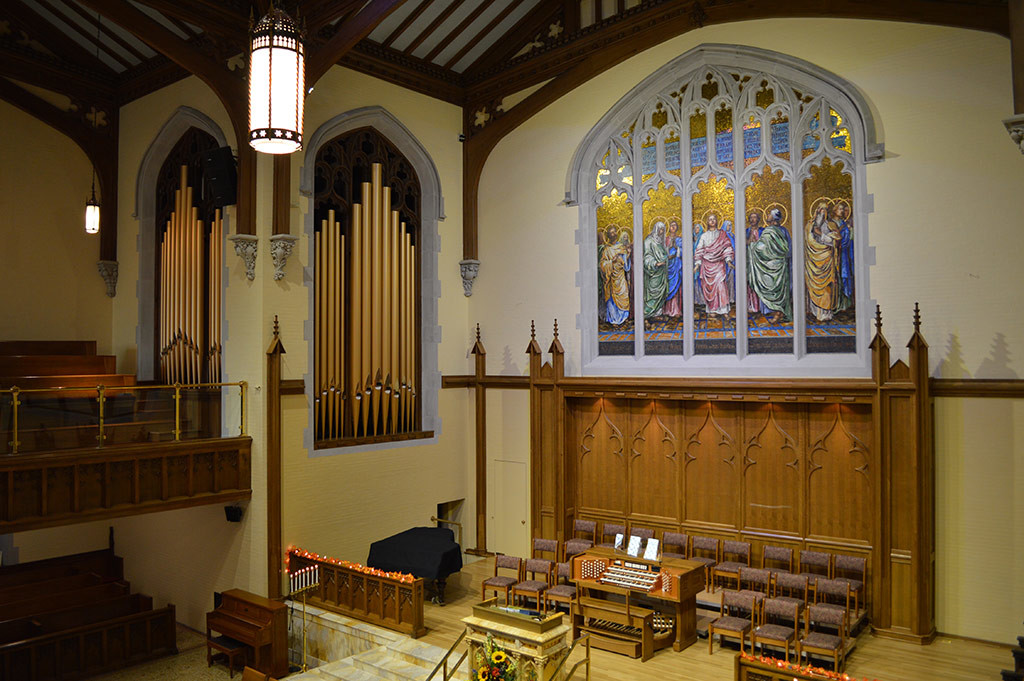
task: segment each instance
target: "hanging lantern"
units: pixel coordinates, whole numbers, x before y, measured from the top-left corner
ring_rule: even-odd
[[[271,6],[270,10],[251,30],[249,70],[249,112],[250,144],[256,151],[271,154],[287,154],[301,149],[302,141],[304,95],[304,50],[302,33],[297,24],[284,12]]]
[[[100,206],[95,197],[95,188],[93,183],[91,197],[86,201],[85,220],[85,230],[87,234],[95,234],[99,232],[100,226]]]

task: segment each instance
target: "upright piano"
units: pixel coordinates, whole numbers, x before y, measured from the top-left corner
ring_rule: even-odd
[[[287,621],[287,605],[238,589],[233,589],[223,592],[220,606],[207,614],[207,640],[217,633],[244,644],[251,649],[250,666],[279,679],[288,674]]]

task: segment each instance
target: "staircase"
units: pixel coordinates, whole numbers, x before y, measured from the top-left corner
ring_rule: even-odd
[[[424,681],[447,651],[436,646],[410,639],[401,639],[318,667],[301,674],[289,676],[287,681]],[[469,681],[469,669],[467,661],[463,663],[452,678],[461,681]],[[440,672],[434,679],[441,679]]]

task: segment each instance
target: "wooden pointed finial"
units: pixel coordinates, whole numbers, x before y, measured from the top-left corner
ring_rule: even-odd
[[[481,338],[480,333],[480,326],[478,322],[476,325],[476,342],[480,342]]]
[[[914,326],[915,332],[920,332],[920,322],[921,324],[919,304],[916,300],[915,302],[914,315]]]
[[[531,320],[531,341],[535,341],[536,340],[535,329],[535,320]]]
[[[876,304],[876,312],[875,319],[876,333],[880,333],[882,326],[882,316],[880,308],[880,304]]]
[[[558,324],[557,319],[558,318],[554,319],[554,327],[553,331],[554,337],[556,340],[558,337]]]
[[[279,337],[279,322],[278,315],[275,315],[274,320],[273,334],[275,338]]]

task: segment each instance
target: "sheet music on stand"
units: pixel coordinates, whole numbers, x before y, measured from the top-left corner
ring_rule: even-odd
[[[614,540],[614,550],[622,550],[623,546],[624,535],[620,533],[616,533]]]
[[[639,556],[642,538],[638,536],[630,536],[627,550],[627,554],[632,557],[637,557]]]
[[[644,553],[644,559],[647,560],[655,561],[659,560],[659,540],[652,538],[647,541]]]

